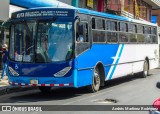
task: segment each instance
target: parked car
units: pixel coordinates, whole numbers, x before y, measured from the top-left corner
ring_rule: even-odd
[[[150,114],[160,114],[160,98],[159,98],[155,100],[153,104],[153,107],[158,109],[158,111],[150,111]],[[156,86],[158,86],[156,87],[160,89],[160,82],[157,82]]]

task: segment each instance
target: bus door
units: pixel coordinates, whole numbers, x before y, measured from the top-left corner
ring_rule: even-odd
[[[76,56],[80,54],[90,48],[89,32],[88,23],[89,22],[77,22],[76,25]]]

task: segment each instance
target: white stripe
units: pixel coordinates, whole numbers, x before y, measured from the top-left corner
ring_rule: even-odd
[[[21,83],[21,85],[26,85],[23,83]]]
[[[18,84],[25,86],[25,85],[32,86],[35,84],[28,84],[22,83],[18,83],[8,82],[11,84],[20,85]],[[50,86],[52,84],[43,84],[46,86]],[[54,84],[54,86],[60,86],[60,84]],[[42,84],[36,84],[34,85],[41,86],[42,86]],[[69,86],[69,84],[64,84],[64,86]]]
[[[69,86],[69,84],[64,84],[64,86]]]
[[[50,84],[45,84],[45,86],[50,86]]]
[[[54,86],[59,86],[59,84],[54,84]]]
[[[118,56],[122,47],[122,45],[119,45],[119,47],[117,53],[115,57],[110,57],[115,60],[113,62],[112,64],[115,64],[117,59],[120,58]],[[109,78],[114,67],[115,66],[111,66],[111,67],[105,80],[107,80]]]

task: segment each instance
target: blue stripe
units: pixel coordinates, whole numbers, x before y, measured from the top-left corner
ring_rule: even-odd
[[[77,76],[78,72],[77,74],[77,69],[74,69],[74,87],[78,87],[77,82]]]
[[[28,8],[43,7],[57,7],[57,6],[59,3],[59,1],[49,0],[10,0],[10,4],[16,5],[22,7]]]
[[[118,59],[117,59],[113,69],[109,78],[108,79],[108,80],[112,79],[114,73],[118,63],[120,58],[121,57],[124,46],[124,44],[122,44],[122,46],[120,50],[120,52],[118,56]]]

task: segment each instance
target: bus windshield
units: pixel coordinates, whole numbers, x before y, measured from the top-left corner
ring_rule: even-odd
[[[58,19],[53,19],[55,20],[48,20],[30,21],[26,21],[18,22],[14,23],[11,27],[11,31],[10,50],[9,55],[10,59],[15,60],[13,61],[28,62],[36,62],[40,63],[65,61],[71,59],[73,44],[73,32],[72,27],[73,23],[70,21]]]

